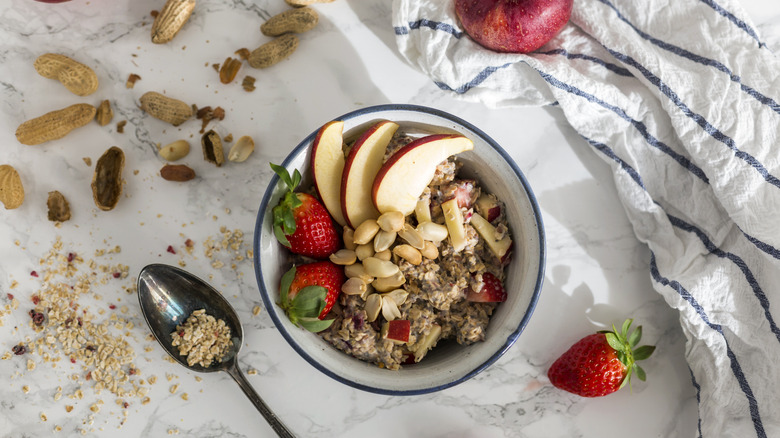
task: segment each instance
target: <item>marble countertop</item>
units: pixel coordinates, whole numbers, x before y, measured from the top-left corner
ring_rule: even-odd
[[[638,437],[694,436],[698,417],[695,393],[684,357],[685,341],[676,315],[652,288],[648,273],[649,251],[636,239],[616,195],[610,169],[569,126],[556,107],[491,109],[454,98],[399,58],[390,21],[391,2],[384,0],[340,0],[314,6],[321,16],[317,28],[303,35],[297,52],[275,66],[257,71],[244,64],[232,84],[222,84],[214,68],[241,48],[253,49],[267,41],[258,28],[267,18],[288,8],[282,0],[201,0],[185,28],[167,45],[150,43],[151,14],[163,1],[77,0],[54,6],[26,0],[7,0],[0,4],[0,145],[0,164],[10,164],[20,172],[26,195],[23,205],[15,210],[0,209],[0,356],[0,372],[7,384],[0,386],[0,435],[11,437],[58,435],[69,436],[274,436],[270,428],[226,373],[196,374],[170,361],[149,334],[133,290],[139,269],[156,262],[179,265],[218,287],[239,312],[246,336],[239,364],[264,400],[297,436],[490,437],[620,437],[629,429]],[[392,397],[363,392],[334,381],[301,359],[279,334],[263,308],[251,261],[251,245],[258,205],[272,174],[267,162],[278,162],[313,130],[334,117],[364,106],[387,103],[413,103],[442,109],[473,123],[505,147],[524,172],[538,199],[546,228],[548,255],[545,283],[533,317],[517,343],[493,365],[466,383],[426,396]],[[580,337],[632,315],[644,328],[644,341],[658,346],[645,365],[649,381],[600,399],[584,399],[551,387],[545,372],[554,359]],[[53,295],[57,268],[72,257],[69,284],[86,275],[76,288],[57,291],[72,300],[108,340],[125,340],[132,353],[122,367],[128,380],[98,392],[83,360],[33,329],[29,315],[34,297]],[[226,116],[207,125],[222,136],[252,136],[258,146],[247,161],[217,167],[200,159],[201,122],[193,119],[175,128],[151,117],[139,109],[139,96],[154,90],[199,106],[223,107]],[[75,103],[96,104],[108,98],[115,116],[106,127],[91,122],[62,139],[35,146],[20,145],[13,133],[23,121]],[[32,62],[46,51],[68,55],[94,68],[101,83],[96,93],[82,98],[36,73]],[[93,201],[90,185],[96,161],[110,146],[119,146],[126,154],[123,193],[115,210],[101,212]],[[169,182],[158,176],[163,163],[156,148],[179,139],[189,140],[193,149],[183,161],[196,171],[197,179],[184,183]],[[779,6],[767,0],[745,0],[743,5],[770,48],[780,45]],[[57,189],[70,203],[72,218],[58,225],[47,219],[47,195]],[[34,354],[12,355],[11,348],[20,343],[41,345]],[[244,91],[241,82],[247,74],[256,78],[255,91]],[[141,76],[130,89],[125,85],[130,74]],[[127,350],[107,355],[121,361]]]

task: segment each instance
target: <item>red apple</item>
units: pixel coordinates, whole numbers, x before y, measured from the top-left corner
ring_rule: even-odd
[[[410,320],[395,320],[389,321],[384,324],[382,330],[382,336],[385,338],[397,343],[405,343],[409,341],[410,333]]]
[[[341,183],[345,160],[342,147],[343,143],[343,121],[333,121],[325,124],[317,133],[312,145],[311,166],[315,189],[326,208],[336,222],[342,226],[346,224],[342,211],[341,202]]]
[[[476,206],[477,212],[481,214],[487,221],[492,223],[496,218],[500,215],[501,209],[496,200],[490,196],[482,193],[476,202]]]
[[[466,33],[482,46],[498,52],[529,53],[541,47],[555,36],[569,20],[572,12],[573,0],[454,0],[456,13]]]

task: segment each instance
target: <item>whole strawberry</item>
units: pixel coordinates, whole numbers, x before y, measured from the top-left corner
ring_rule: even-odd
[[[289,189],[277,206],[273,208],[273,225],[276,238],[293,253],[319,259],[324,259],[340,248],[340,238],[326,209],[316,198],[307,194],[294,192],[302,177],[296,168],[292,178],[284,167],[270,163],[272,168]]]
[[[646,378],[645,371],[634,362],[645,359],[653,353],[655,346],[643,346],[633,349],[639,342],[642,332],[641,326],[628,335],[632,319],[627,319],[618,333],[613,324],[613,331],[603,331],[584,337],[576,343],[553,363],[548,372],[551,383],[559,388],[584,397],[597,397],[611,394],[629,383],[633,372],[643,382]]]
[[[329,261],[319,261],[298,266],[294,266],[284,274],[281,280],[279,304],[293,323],[315,333],[326,329],[333,323],[332,319],[324,320],[325,316],[329,313],[335,302],[345,281],[345,275],[342,267]]]

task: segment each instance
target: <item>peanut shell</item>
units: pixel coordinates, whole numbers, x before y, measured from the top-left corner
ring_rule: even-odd
[[[195,7],[195,0],[168,0],[156,17],[152,26],[151,35],[152,42],[156,44],[163,44],[172,40],[188,20]]]
[[[260,29],[263,35],[275,37],[289,32],[298,33],[303,33],[312,29],[318,24],[318,15],[316,11],[309,7],[302,7],[287,10],[272,17],[262,25]]]
[[[254,68],[267,68],[290,56],[296,49],[299,43],[299,39],[293,34],[288,33],[275,38],[271,41],[262,45],[250,53],[248,60],[249,65]]]
[[[56,191],[49,192],[47,201],[48,213],[48,220],[56,222],[63,222],[68,220],[71,218],[71,214],[69,204],[65,197],[60,192],[55,190]]]
[[[44,142],[61,138],[74,129],[85,125],[91,121],[95,116],[96,112],[96,108],[91,105],[82,103],[72,105],[63,109],[50,112],[34,119],[29,120],[21,124],[16,131],[16,136],[19,142],[28,145],[36,145]]]
[[[100,126],[105,126],[110,123],[113,118],[113,111],[110,104],[110,100],[103,100],[97,108],[96,112],[95,119]]]
[[[38,57],[34,63],[34,67],[41,76],[51,79],[55,79],[62,83],[69,91],[79,96],[86,96],[95,92],[99,86],[99,82],[96,74],[91,68],[66,56],[58,54],[47,53]]]
[[[92,181],[93,198],[95,203],[101,210],[108,211],[113,209],[117,204],[122,192],[122,172],[125,159],[123,151],[118,147],[112,146],[98,159]]]
[[[0,200],[6,209],[15,209],[22,205],[24,198],[24,190],[21,179],[15,168],[9,165],[0,165]]]
[[[178,126],[190,118],[193,114],[192,107],[184,102],[164,95],[156,92],[148,92],[140,97],[141,109],[157,119],[170,123],[174,126]]]
[[[222,146],[222,142],[220,137],[214,130],[210,130],[203,135],[201,141],[204,160],[214,164],[219,167],[224,163],[224,152]]]

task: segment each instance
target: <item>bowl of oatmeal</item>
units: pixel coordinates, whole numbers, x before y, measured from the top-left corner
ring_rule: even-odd
[[[316,334],[294,325],[279,306],[281,276],[293,265],[306,261],[291,255],[274,237],[272,209],[286,192],[277,175],[273,177],[260,204],[253,243],[255,271],[263,302],[278,331],[291,347],[315,368],[340,382],[365,391],[390,395],[410,395],[434,392],[464,382],[490,366],[514,344],[529,321],[541,291],[545,264],[544,228],[537,201],[525,177],[508,153],[485,133],[464,120],[437,109],[412,105],[380,105],[357,110],[333,119],[342,121],[345,146],[379,122],[390,121],[399,125],[386,151],[385,162],[408,144],[424,137],[466,137],[473,146],[440,163],[417,203],[425,202],[430,216],[424,219],[409,213],[404,227],[418,230],[437,247],[433,255],[427,255],[425,244],[415,245],[423,256],[409,263],[396,246],[410,246],[399,236],[389,251],[404,284],[383,289],[369,287],[367,292],[341,293],[328,318],[334,319],[332,326]],[[304,176],[299,190],[314,193],[310,161],[318,127],[288,155],[281,165],[291,173],[296,169]],[[453,230],[445,239],[435,237],[442,228],[447,229],[454,197],[466,199],[460,208],[453,208],[464,225],[460,238]],[[402,326],[404,322],[411,333],[405,343],[389,338],[388,326]],[[498,282],[506,295],[499,300],[486,299],[480,293]],[[361,269],[380,262],[358,258]],[[344,266],[350,279],[358,274],[349,275],[353,267]]]

